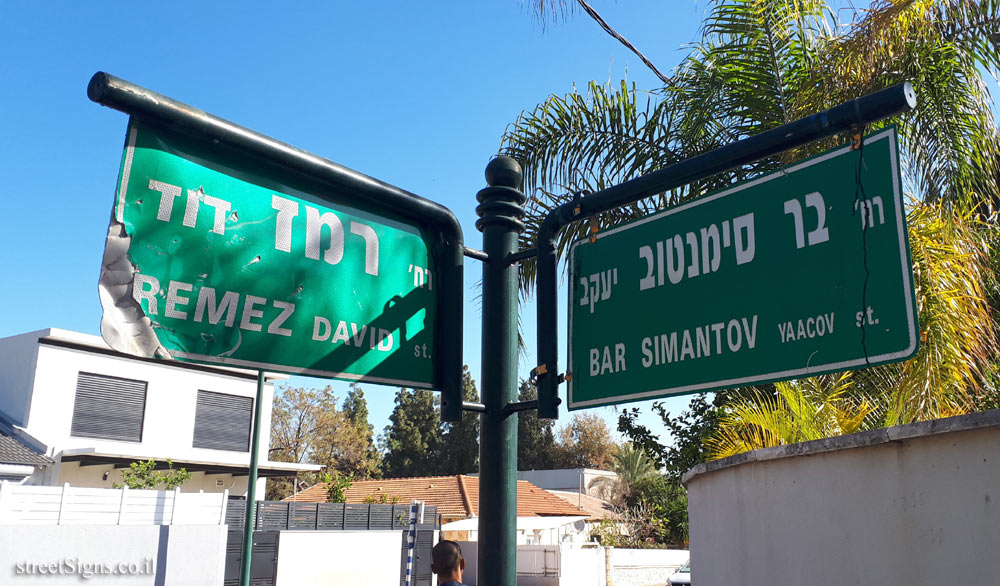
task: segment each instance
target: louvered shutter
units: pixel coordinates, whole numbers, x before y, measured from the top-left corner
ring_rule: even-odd
[[[146,396],[147,382],[80,372],[78,378],[70,436],[95,438],[134,442],[140,442],[142,437],[143,418]]]
[[[249,448],[253,403],[253,398],[198,390],[193,446],[197,448],[204,448],[248,452]]]

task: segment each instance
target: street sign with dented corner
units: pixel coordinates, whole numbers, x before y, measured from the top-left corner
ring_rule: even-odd
[[[574,409],[798,378],[905,360],[918,350],[917,312],[900,178],[896,130],[890,127],[866,137],[862,150],[841,147],[721,192],[707,196],[576,242],[570,252],[568,404]]]
[[[102,334],[115,349],[140,355],[426,388],[435,386],[432,360],[436,311],[435,268],[428,240],[418,227],[388,212],[359,209],[346,194],[243,153],[131,117],[101,272]]]

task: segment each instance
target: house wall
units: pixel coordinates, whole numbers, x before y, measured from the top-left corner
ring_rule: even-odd
[[[577,468],[573,469],[533,470],[518,472],[518,479],[528,481],[537,486],[545,489],[578,492],[582,483],[584,494],[594,494],[594,490],[588,489],[590,482],[599,477],[616,477],[615,472],[585,468]]]
[[[68,462],[57,465],[58,470],[59,484],[67,482],[74,486],[102,488],[112,488],[115,483],[122,484],[122,469],[116,469],[111,465],[82,466],[77,462]],[[230,474],[223,474],[207,475],[203,472],[194,472],[189,480],[181,486],[183,492],[221,492],[228,489],[233,496],[245,495],[248,483],[248,476],[234,476]],[[259,479],[256,494],[258,500],[262,500],[264,495],[264,479]],[[108,472],[108,479],[103,478],[104,472]],[[222,480],[222,486],[217,485],[217,480]]]
[[[399,584],[401,567],[401,531],[282,531],[279,540],[278,562],[275,586],[328,586],[332,584],[342,584],[354,586],[382,586]]]
[[[57,329],[46,329],[0,340],[0,412],[26,429],[29,435],[49,448],[58,463],[36,472],[26,483],[58,485],[68,482],[75,486],[108,487],[121,480],[121,471],[109,466],[81,466],[75,462],[60,462],[64,451],[77,450],[124,455],[137,460],[149,458],[216,462],[225,465],[248,466],[250,452],[194,448],[193,444],[197,391],[202,390],[255,398],[256,380],[152,362],[39,343],[40,338],[48,337],[84,345],[108,348],[100,337]],[[147,390],[141,442],[127,442],[70,436],[78,373],[84,372],[146,381]],[[246,494],[247,476],[195,474],[193,478],[182,486],[183,491],[221,492],[227,489],[234,495]],[[274,385],[268,382],[264,387],[259,458],[267,461]],[[266,479],[259,479],[257,487],[258,498],[263,498]]]
[[[887,586],[909,586],[915,584],[993,584],[1000,573],[1000,499],[1000,411],[993,411],[753,452],[709,466],[702,465],[686,475],[689,502],[692,574],[697,583],[793,585],[876,584]]]
[[[150,586],[166,584],[183,584],[187,586],[217,586],[223,582],[227,529],[226,525],[204,526],[64,526],[0,526],[0,583],[24,585],[80,582],[121,586]],[[116,567],[122,563],[129,564],[146,573],[126,575],[104,576],[94,573],[87,579],[74,579],[67,575],[55,576],[48,572],[50,564],[59,573],[82,576],[84,568],[93,572],[97,563]],[[35,564],[34,573],[26,573],[33,569],[28,564]]]
[[[53,346],[39,345],[37,371],[32,399],[32,412],[26,427],[31,434],[42,441],[61,450],[92,448],[97,452],[126,453],[141,457],[165,457],[246,465],[249,461],[249,452],[193,448],[193,441],[197,391],[202,390],[244,396],[255,397],[256,381],[175,367]],[[141,443],[71,437],[70,432],[78,373],[82,372],[147,381],[147,391]],[[269,430],[273,392],[273,383],[265,386],[261,429]],[[265,460],[269,444],[269,432],[261,435],[261,455]]]
[[[37,338],[47,334],[48,330],[43,330],[0,339],[0,408],[0,412],[18,426],[25,426],[28,419],[31,393],[36,367]]]

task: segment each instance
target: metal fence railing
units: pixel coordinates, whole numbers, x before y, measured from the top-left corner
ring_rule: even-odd
[[[399,504],[308,503],[280,501],[261,501],[256,504],[255,530],[402,530],[408,529],[409,504]],[[231,497],[226,512],[226,522],[232,529],[244,527],[245,519],[245,498]],[[438,529],[437,507],[427,506],[424,515],[425,522],[418,529]]]

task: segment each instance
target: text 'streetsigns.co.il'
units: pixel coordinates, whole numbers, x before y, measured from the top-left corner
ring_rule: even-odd
[[[349,196],[262,161],[134,119],[130,122],[102,270],[103,337],[118,350],[144,355],[428,388],[433,387],[432,348],[435,311],[434,272],[426,240],[417,228],[387,214],[351,208]]]
[[[915,355],[918,347],[917,319],[899,170],[896,130],[891,128],[867,137],[861,152],[845,146],[729,189],[598,234],[595,241],[582,240],[574,244],[570,252],[569,346],[569,407],[573,409],[802,377],[903,360]]]

